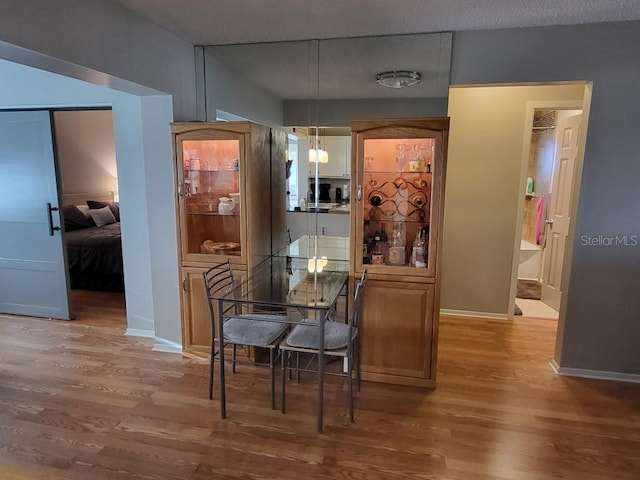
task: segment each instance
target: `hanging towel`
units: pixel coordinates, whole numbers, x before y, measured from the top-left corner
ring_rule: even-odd
[[[546,196],[542,195],[538,200],[536,204],[537,214],[536,222],[535,227],[535,240],[537,245],[542,245],[544,238],[545,225],[546,215],[545,202],[546,204]]]

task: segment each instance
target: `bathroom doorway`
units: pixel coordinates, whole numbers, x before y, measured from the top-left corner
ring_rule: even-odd
[[[571,223],[571,202],[574,187],[579,188],[573,181],[577,158],[582,119],[582,110],[556,107],[534,107],[531,125],[531,137],[524,180],[524,206],[522,216],[522,229],[518,261],[515,315],[558,320],[562,295],[565,290],[562,274],[566,243]]]

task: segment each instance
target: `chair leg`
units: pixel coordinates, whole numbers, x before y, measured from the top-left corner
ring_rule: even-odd
[[[211,346],[210,360],[209,379],[209,400],[213,400],[213,391],[214,373],[214,369],[215,347],[215,341],[212,337]]]
[[[270,348],[270,370],[271,392],[271,401],[272,409],[276,409],[275,390],[275,367],[274,356],[275,348]]]
[[[359,337],[356,337],[355,350],[356,371],[357,385],[357,391],[360,392],[361,388],[361,357],[360,348]]]
[[[285,405],[286,373],[287,366],[286,364],[288,355],[286,350],[281,350],[281,411],[284,415],[285,411]]]
[[[353,380],[352,376],[353,370],[353,359],[352,357],[353,355],[351,350],[347,355],[347,370],[348,384],[349,406],[349,418],[351,423],[355,422],[354,421],[354,409],[353,386]]]
[[[232,359],[232,373],[236,373],[236,368],[237,350],[237,345],[235,344],[233,344]]]

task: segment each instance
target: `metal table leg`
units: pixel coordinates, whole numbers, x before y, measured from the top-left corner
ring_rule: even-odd
[[[226,402],[225,379],[225,364],[223,322],[223,300],[218,300],[218,338],[219,348],[218,353],[220,357],[220,398],[221,418],[226,419]]]

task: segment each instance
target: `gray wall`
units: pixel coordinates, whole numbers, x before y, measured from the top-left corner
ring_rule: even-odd
[[[117,173],[112,114],[111,110],[83,110],[81,111],[59,111],[54,113],[55,130],[59,180],[62,194],[93,192],[117,191]]]
[[[216,121],[216,110],[221,110],[265,125],[274,126],[282,126],[282,100],[258,87],[232,70],[216,58],[215,48],[196,47],[198,66],[199,70],[203,72],[204,77],[203,88],[204,98],[200,98],[198,102],[206,107],[201,120]]]
[[[284,107],[283,122],[285,126],[296,126],[319,125],[331,127],[349,126],[354,119],[382,117],[408,117],[412,116],[427,117],[441,117],[446,116],[447,108],[447,98],[405,98],[403,99],[375,99],[353,100],[325,100],[319,101],[297,100],[284,100]]]
[[[0,41],[71,63],[65,65],[40,59],[39,65],[34,65],[32,56],[27,52],[5,51],[0,47],[0,58],[16,61],[109,87],[137,94],[146,94],[152,89],[172,95],[175,120],[195,120],[196,113],[194,51],[192,45],[125,8],[119,2],[103,0],[1,0],[0,5]]]
[[[570,286],[565,303],[565,320],[560,325],[555,359],[561,367],[635,374],[640,374],[640,356],[637,352],[640,339],[640,296],[637,289],[640,284],[640,246],[585,246],[582,237],[640,235],[638,184],[640,180],[640,135],[636,132],[640,121],[640,111],[638,46],[640,42],[640,22],[527,29],[468,32],[455,33],[451,77],[452,85],[593,80],[593,92],[577,216],[575,238],[572,248]]]

